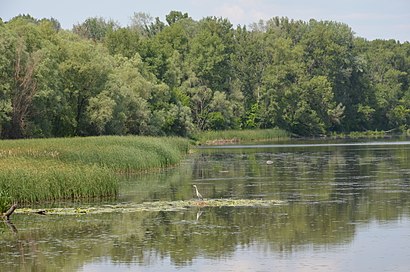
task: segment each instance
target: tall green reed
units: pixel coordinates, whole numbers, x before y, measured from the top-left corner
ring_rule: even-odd
[[[28,203],[66,199],[74,199],[104,197],[112,197],[118,193],[119,181],[118,173],[143,171],[155,168],[162,168],[178,163],[187,152],[189,147],[188,140],[174,137],[165,137],[161,138],[151,137],[141,137],[129,136],[125,137],[113,136],[106,136],[102,137],[72,138],[37,139],[10,141],[0,141],[0,210],[3,202],[7,204],[10,200]]]
[[[271,129],[264,129],[242,130],[232,130],[212,131],[208,131],[202,132],[196,136],[197,140],[203,144],[209,144],[227,141],[240,142],[258,141],[267,140],[271,140],[286,139],[290,137],[290,135],[287,131],[277,128]]]

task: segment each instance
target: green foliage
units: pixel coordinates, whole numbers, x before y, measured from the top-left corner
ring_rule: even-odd
[[[166,20],[169,25],[171,25],[175,23],[180,20],[189,18],[187,13],[183,13],[179,11],[172,11],[167,15],[166,16]]]
[[[121,137],[64,138],[9,141],[0,141],[0,208],[5,209],[13,200],[22,203],[33,203],[38,201],[104,197],[115,197],[118,191],[118,173],[129,173],[161,168],[177,164],[188,151],[188,144],[187,140],[180,138]]]
[[[117,24],[113,21],[111,20],[107,22],[104,18],[99,17],[101,18],[93,17],[95,18],[89,18],[85,20],[82,24],[78,24],[73,27],[73,32],[84,38],[90,39],[94,41],[101,41],[105,38],[107,34],[117,29],[118,28]]]
[[[39,161],[29,157],[23,158],[1,158],[2,169],[0,172],[0,185],[14,201],[21,203],[33,203],[41,201],[47,201],[67,199],[97,198],[102,197],[115,197],[118,190],[118,178],[108,169],[95,166],[79,166],[81,165],[63,163],[55,160],[47,160],[43,158]],[[6,164],[12,164],[19,169],[3,166]]]
[[[14,54],[16,43],[16,39],[13,35],[12,32],[5,28],[3,24],[0,27],[0,134],[3,134],[4,127],[11,119],[10,115],[13,109],[12,105],[11,96],[13,81],[12,82],[13,72],[13,64]]]
[[[12,198],[7,190],[7,188],[6,186],[2,186],[6,188],[0,188],[0,214],[3,213],[4,213],[11,207],[12,203]]]
[[[210,144],[228,142],[241,142],[260,141],[273,140],[286,139],[290,137],[289,133],[281,129],[275,128],[271,129],[259,129],[237,130],[211,131],[204,131],[194,136],[201,144]]]
[[[138,46],[140,42],[140,36],[137,32],[132,30],[128,28],[121,28],[116,30],[108,32],[104,40],[105,45],[108,49],[110,54],[114,55],[119,54],[123,56],[128,58],[132,58],[138,51]]]
[[[278,17],[252,24],[249,29],[239,26],[235,29],[227,19],[210,17],[195,21],[186,13],[172,11],[165,17],[166,23],[145,13],[134,13],[129,26],[121,27],[115,22],[96,17],[87,19],[69,31],[62,30],[55,18],[38,20],[28,15],[18,16],[5,23],[0,23],[0,134],[2,138],[17,138],[104,135],[178,135],[191,138],[195,131],[261,128],[280,128],[299,135],[318,135],[354,131],[407,129],[410,121],[410,46],[408,42],[403,43],[379,40],[369,41],[355,36],[350,27],[343,23],[311,20],[307,22]]]

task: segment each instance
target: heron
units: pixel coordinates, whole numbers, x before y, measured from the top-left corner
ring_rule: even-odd
[[[199,192],[196,185],[193,185],[193,187],[194,187],[196,191],[196,196],[199,198],[197,199],[203,200],[203,198],[201,194]]]

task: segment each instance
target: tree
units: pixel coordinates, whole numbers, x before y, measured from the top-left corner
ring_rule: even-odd
[[[12,79],[14,71],[13,66],[13,61],[15,56],[16,44],[16,37],[5,27],[3,23],[0,23],[0,135],[4,136],[5,131],[5,127],[11,119],[11,113],[13,109],[12,104],[11,97],[12,89],[14,84]]]
[[[369,79],[369,83],[373,98],[371,102],[372,116],[371,122],[376,129],[390,129],[400,127],[405,127],[407,123],[407,114],[409,107],[406,99],[409,88],[409,49],[408,44],[401,44],[391,40],[388,41],[376,40],[370,42],[362,43],[360,53],[362,57],[366,62],[366,72]]]
[[[154,21],[153,17],[150,14],[141,12],[134,12],[133,16],[131,18],[131,26],[130,24],[131,29],[135,30],[136,31],[143,36],[148,37],[152,37],[159,33],[164,29],[165,25],[157,16]]]
[[[140,35],[135,31],[129,28],[121,28],[116,30],[108,32],[104,40],[104,43],[108,50],[111,55],[120,54],[128,58],[132,58],[140,50]]]
[[[340,129],[345,129],[349,130],[355,126],[358,106],[359,103],[365,99],[365,92],[363,92],[361,65],[355,54],[353,41],[354,37],[352,30],[345,24],[328,21],[320,21],[310,20],[307,30],[300,42],[303,46],[305,51],[303,60],[306,64],[308,74],[315,76],[326,76],[332,85],[335,101],[346,107],[344,113],[346,117],[342,120]]]
[[[212,102],[211,100],[210,107],[211,111],[209,121],[209,129],[214,130],[220,130],[234,128],[238,120],[235,120],[234,109],[231,101],[227,97],[225,92],[216,91],[213,95]]]
[[[299,117],[303,121],[299,122],[304,125],[298,132],[303,135],[310,135],[325,134],[333,126],[340,123],[343,116],[344,110],[340,112],[340,106],[337,106],[334,100],[334,94],[332,90],[332,86],[326,76],[315,76],[303,84],[303,91],[300,99],[306,102],[305,107],[299,107],[299,111],[305,111],[306,114]]]
[[[278,38],[274,35],[269,35],[267,42],[267,52],[270,62],[264,70],[263,79],[263,83],[259,100],[259,111],[260,127],[264,128],[279,127],[284,129],[291,130],[294,117],[294,112],[298,107],[297,103],[300,99],[300,88],[299,84],[307,79],[305,72],[304,65],[302,61],[303,52],[301,46],[293,46],[292,40],[288,38]]]
[[[205,86],[197,86],[199,87],[190,88],[191,104],[190,105],[191,110],[194,124],[201,130],[205,130],[209,128],[209,121],[212,110],[211,106],[213,93],[211,89],[210,89]]]
[[[31,17],[22,17],[14,18],[7,26],[17,33],[14,56],[12,56],[13,60],[13,76],[11,90],[11,107],[12,107],[10,127],[8,129],[8,137],[13,138],[22,138],[25,134],[25,128],[28,115],[34,96],[38,90],[36,74],[43,58],[42,43],[41,36]]]
[[[189,18],[188,13],[183,13],[179,11],[172,11],[167,15],[166,16],[166,20],[169,26],[170,26],[178,21]]]
[[[191,49],[188,57],[192,70],[203,83],[205,85],[214,90],[225,91],[229,91],[232,76],[231,57],[233,53],[233,43],[234,45],[232,25],[229,21],[225,19],[208,17],[200,21],[198,27],[198,31],[191,41]]]
[[[55,100],[59,89],[58,62],[60,61],[58,33],[61,31],[58,21],[54,19],[46,19],[36,20],[30,16],[25,15],[23,16],[18,16],[9,21],[2,29],[14,34],[8,37],[9,44],[8,49],[4,54],[10,62],[7,66],[7,70],[8,78],[3,81],[7,87],[2,90],[7,91],[4,96],[9,113],[7,116],[7,122],[2,124],[2,132],[3,136],[16,138],[25,137],[42,137],[53,136],[53,112],[57,104]]]
[[[84,40],[74,40],[65,44],[65,49],[66,56],[59,66],[60,72],[63,79],[63,86],[65,97],[69,106],[66,111],[61,114],[60,118],[64,118],[71,123],[67,125],[69,135],[88,135],[88,122],[86,112],[90,98],[95,97],[104,90],[109,75],[112,69],[112,60],[105,48],[98,44],[94,44]]]
[[[113,119],[113,114],[116,103],[109,95],[108,93],[103,91],[94,97],[90,98],[89,103],[87,107],[87,115],[91,123],[95,128],[98,135],[105,133],[105,124]]]
[[[259,31],[249,31],[244,27],[238,27],[235,32],[235,54],[232,55],[233,77],[239,86],[238,86],[245,99],[245,109],[248,110],[257,102],[261,94],[262,80],[264,72],[269,61],[267,54],[265,40],[265,34]]]
[[[150,14],[141,12],[134,12],[133,16],[130,17],[131,21],[130,27],[139,33],[144,36],[148,36],[150,31],[149,27],[153,22],[153,18]]]
[[[89,114],[94,114],[93,109],[105,112],[106,117],[100,121],[100,128],[105,124],[107,134],[150,134],[149,128],[151,113],[150,105],[153,105],[153,102],[149,103],[148,101],[153,99],[157,92],[161,92],[161,86],[154,83],[154,77],[145,68],[140,57],[137,53],[133,58],[129,59],[120,56],[116,56],[115,61],[114,70],[109,76],[104,93],[100,99],[94,101],[94,107],[89,109]]]
[[[78,24],[73,26],[73,32],[84,38],[93,40],[94,41],[103,41],[107,34],[119,28],[118,24],[111,20],[107,21],[103,18],[99,17],[92,17],[94,18],[89,18],[85,20],[82,24]]]
[[[183,80],[187,78],[190,68],[187,62],[187,58],[190,48],[189,43],[192,37],[192,34],[189,29],[194,26],[190,18],[185,20],[178,21],[167,27],[154,38],[157,46],[155,48],[158,50],[150,61],[157,60],[153,63],[161,63],[160,73],[157,73],[157,77],[172,88],[180,86]]]
[[[37,20],[29,15],[20,15],[6,23],[0,22],[0,137],[40,137],[107,134],[191,135],[194,130],[213,130],[237,128],[267,128],[278,127],[300,135],[316,135],[335,131],[408,129],[410,114],[410,45],[392,40],[386,41],[381,40],[369,41],[356,37],[347,25],[335,22],[311,20],[307,22],[277,17],[253,24],[250,28],[238,27],[234,30],[228,19],[209,17],[196,21],[180,11],[171,11],[166,17],[166,24],[146,13],[134,13],[130,27],[120,28],[115,22],[101,18],[89,18],[69,31],[62,30],[60,24],[54,18]]]

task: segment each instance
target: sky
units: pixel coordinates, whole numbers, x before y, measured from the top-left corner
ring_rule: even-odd
[[[234,26],[239,25],[248,25],[261,19],[266,20],[276,16],[283,16],[293,19],[307,21],[311,19],[335,21],[345,23],[350,26],[357,36],[370,40],[377,39],[394,39],[402,42],[410,41],[410,0],[273,0],[144,0],[19,0],[0,0],[0,17],[3,21],[7,21],[19,14],[29,14],[37,19],[53,17],[59,21],[64,29],[71,29],[74,24],[82,23],[86,19],[92,17],[101,17],[114,20],[122,26],[130,25],[130,17],[136,12],[144,12],[165,22],[165,15],[174,10],[185,12],[196,21],[208,16],[214,16],[228,18]]]

